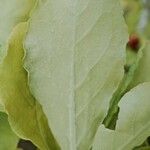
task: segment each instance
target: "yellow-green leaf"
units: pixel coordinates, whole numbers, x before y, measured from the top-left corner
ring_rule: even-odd
[[[16,150],[19,139],[11,129],[7,119],[7,115],[1,112],[0,113],[0,150]]]
[[[55,150],[59,149],[59,148],[54,138],[48,125],[47,120],[44,114],[40,105],[35,99],[30,92],[28,86],[28,75],[26,71],[24,70],[23,65],[24,52],[23,45],[23,41],[27,31],[28,23],[24,22],[17,25],[13,30],[10,37],[9,36],[8,52],[3,62],[0,66],[0,93],[1,101],[4,106],[5,110],[8,115],[8,119],[11,126],[14,131],[18,136],[22,138],[31,140],[40,150]]]

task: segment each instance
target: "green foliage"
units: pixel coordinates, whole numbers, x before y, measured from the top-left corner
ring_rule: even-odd
[[[17,142],[18,144],[19,139],[14,133],[11,129],[7,119],[7,115],[1,112],[0,113],[0,150],[16,150]]]
[[[143,2],[139,0],[122,0],[122,4],[124,11],[124,15],[119,0],[41,0],[0,0],[0,84],[0,150],[14,150],[17,148],[18,138],[32,141],[37,146],[39,150],[135,150],[149,149],[150,145],[147,139],[150,135],[150,121],[149,117],[150,111],[150,45],[148,40],[149,36],[149,16],[144,21],[144,25],[142,25],[144,11],[149,12],[148,1]],[[128,43],[128,30],[132,37],[134,32],[136,39],[130,38]]]
[[[48,126],[46,117],[45,116],[40,105],[34,98],[30,92],[28,87],[27,80],[27,72],[24,70],[23,65],[23,61],[24,51],[22,42],[27,31],[28,24],[26,23],[19,23],[13,30],[10,36],[9,41],[7,55],[4,60],[2,64],[0,66],[0,86],[1,84],[0,90],[1,100],[3,104],[5,107],[5,111],[7,112],[9,121],[13,129],[21,138],[30,139],[38,146],[43,150],[48,150],[50,146],[53,149],[57,149],[57,144],[56,144],[54,139]]]
[[[84,149],[89,149],[92,144],[94,136],[99,125],[103,121],[108,109],[109,101],[112,95],[117,88],[123,76],[124,71],[123,68],[125,61],[125,45],[127,41],[127,33],[122,15],[122,11],[118,1],[106,0],[95,0],[88,3],[84,1],[74,10],[75,2],[69,7],[67,2],[62,2],[61,5],[59,0],[52,1],[54,2],[49,1],[42,3],[36,8],[32,17],[30,20],[30,25],[25,43],[26,52],[25,63],[25,67],[29,73],[29,84],[33,94],[43,107],[43,109],[47,117],[50,126],[54,135],[60,144],[60,147],[65,150]],[[69,8],[64,11],[65,7]],[[54,7],[57,11],[53,11]],[[89,15],[89,9],[91,12]],[[85,9],[83,13],[81,12]]]
[[[113,150],[130,150],[136,146],[143,143],[146,138],[150,135],[150,122],[149,118],[150,110],[149,108],[150,104],[150,82],[146,82],[148,83],[141,84],[124,95],[119,104],[120,110],[118,119],[115,131],[107,129],[102,126],[99,129],[95,138],[95,141],[93,146],[93,150],[108,150],[106,149]]]

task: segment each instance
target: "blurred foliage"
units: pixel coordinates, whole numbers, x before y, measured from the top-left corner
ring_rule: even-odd
[[[128,29],[130,36],[135,35],[142,41],[141,44],[144,41],[149,41],[150,39],[150,0],[121,0],[121,3],[123,7],[124,11],[124,15],[126,23],[127,23]],[[148,137],[143,144],[135,148],[134,150],[150,150],[150,137]],[[128,60],[128,62],[132,62],[134,59],[132,61],[132,58],[136,57],[136,54],[133,53],[132,57],[128,57],[129,55],[127,55]],[[128,54],[129,46],[127,52],[127,54]]]
[[[19,138],[17,137],[11,129],[7,119],[7,115],[4,113],[0,112],[0,150],[16,150],[16,148],[18,141]]]
[[[142,1],[140,0],[123,0],[122,3],[122,5],[124,9],[124,14],[126,22],[128,26],[129,33],[132,33],[130,34],[137,32],[138,25],[140,20],[141,13],[143,8],[142,5]]]
[[[124,11],[124,15],[128,28],[130,34],[135,34],[135,33],[139,36],[143,37],[147,39],[150,39],[150,0],[121,0],[121,3],[123,7]]]

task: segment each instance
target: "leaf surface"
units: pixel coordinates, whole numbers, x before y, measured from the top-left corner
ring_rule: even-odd
[[[0,149],[3,150],[16,150],[19,139],[13,132],[11,129],[7,119],[7,115],[4,113],[0,112]]]
[[[81,0],[77,1],[63,0],[61,2],[58,0],[53,1],[49,0],[45,1],[40,1],[30,21],[30,26],[25,43],[26,51],[26,61],[25,66],[29,73],[29,84],[33,94],[43,107],[43,109],[48,119],[49,124],[55,136],[63,150],[88,149],[91,147],[92,141],[99,124],[102,122],[107,112],[109,101],[117,87],[123,76],[123,67],[125,60],[125,45],[127,41],[127,32],[122,15],[122,11],[117,0]]]
[[[30,25],[25,43],[26,53],[26,61],[25,66],[29,73],[29,84],[33,94],[43,107],[43,109],[48,119],[49,124],[55,137],[60,145],[62,150],[86,150],[90,148],[96,131],[99,125],[103,120],[108,109],[109,101],[122,78],[124,73],[123,66],[125,62],[125,45],[127,41],[127,33],[121,9],[118,0],[81,0],[77,1],[63,0],[56,0],[54,1],[48,0],[46,1],[40,1],[30,21]]]
[[[93,146],[93,150],[108,150],[106,149],[113,150],[130,150],[136,146],[138,146],[143,143],[146,138],[150,135],[150,120],[149,116],[150,112],[149,105],[150,107],[150,82],[146,83],[144,83],[139,85],[126,94],[125,95],[121,100],[119,104],[120,108],[119,116],[118,119],[115,131],[107,129],[102,126],[101,125],[96,135],[95,140]]]
[[[28,82],[28,77],[27,73],[23,67],[23,60],[24,56],[23,41],[27,31],[28,25],[27,21],[22,23],[18,24],[13,30],[9,39],[8,53],[3,62],[0,66],[0,93],[1,101],[5,109],[5,111],[8,115],[8,119],[11,126],[14,132],[21,138],[31,140],[39,149],[44,150],[58,150],[59,148],[54,138],[48,125],[47,120],[44,114],[40,105],[32,95],[29,90],[27,82]]]
[[[143,59],[143,53],[145,46],[144,48],[144,43],[143,46],[139,49],[138,53],[136,53],[127,48],[127,55],[126,60],[125,71],[123,79],[120,84],[118,88],[114,94],[110,102],[110,107],[107,115],[104,121],[105,127],[112,129],[116,128],[115,127],[116,122],[118,115],[119,107],[118,109],[118,104],[120,100],[125,93],[130,90],[132,86],[132,82],[134,81],[136,76],[137,76],[137,73],[136,73],[139,68],[140,62],[141,64],[141,59]]]
[[[19,23],[27,20],[30,12],[34,5],[36,0],[1,0],[0,3],[0,12],[1,10],[0,19],[0,61],[1,63],[3,59],[7,54],[7,42],[10,34],[13,28]]]

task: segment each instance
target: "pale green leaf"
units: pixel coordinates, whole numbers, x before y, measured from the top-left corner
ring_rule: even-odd
[[[95,140],[93,146],[93,150],[130,150],[136,146],[138,146],[143,143],[146,138],[150,135],[150,120],[149,116],[150,112],[150,82],[142,84],[141,84],[126,94],[125,95],[121,100],[119,104],[120,108],[119,116],[118,119],[115,131],[107,129],[102,126],[101,125],[96,135]]]
[[[110,107],[107,115],[104,121],[105,126],[109,128],[114,129],[115,127],[116,120],[118,116],[118,103],[122,97],[131,87],[132,81],[133,83],[134,78],[136,75],[136,71],[137,71],[141,60],[143,56],[143,51],[145,47],[144,43],[143,46],[139,49],[138,53],[136,53],[129,49],[127,49],[127,53],[125,69],[125,73],[122,81],[119,86],[117,90],[114,94],[110,102]]]
[[[0,36],[0,63],[4,57],[7,53],[7,41],[10,34],[13,28],[20,22],[26,21],[28,18],[30,12],[34,5],[36,0],[1,0],[0,3]]]
[[[62,150],[86,150],[90,148],[96,131],[99,125],[103,120],[107,112],[109,104],[109,101],[116,90],[123,76],[124,72],[123,68],[125,61],[125,47],[127,40],[127,33],[125,24],[123,18],[123,14],[118,0],[76,0],[72,1],[68,0],[49,0],[45,1],[40,1],[30,21],[30,26],[25,43],[26,51],[26,68],[29,73],[29,84],[33,94],[43,107],[43,109],[48,119],[49,124],[55,137],[60,145]]]
[[[27,31],[28,23],[20,23],[14,28],[12,33],[9,39],[8,53],[3,62],[0,66],[0,95],[2,104],[3,104],[8,115],[8,119],[12,128],[17,135],[22,138],[30,140],[42,150],[55,150],[59,149],[51,132],[48,126],[47,120],[44,114],[40,105],[34,98],[30,92],[27,84],[28,80],[27,72],[24,70],[23,65],[24,50],[23,47],[23,41]]]
[[[16,150],[19,139],[13,132],[11,129],[7,119],[7,115],[3,113],[0,112],[0,150]]]

